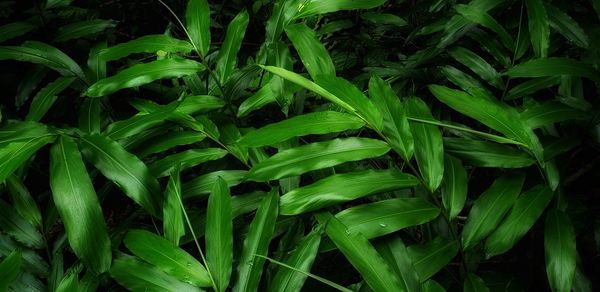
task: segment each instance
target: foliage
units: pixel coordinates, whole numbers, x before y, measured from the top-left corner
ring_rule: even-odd
[[[135,291],[289,291],[334,289],[344,291],[493,291],[518,290],[591,291],[600,267],[600,233],[598,168],[600,143],[597,98],[600,86],[600,1],[523,0],[411,1],[400,0],[104,1],[0,1],[0,55],[3,95],[0,113],[0,289],[14,291],[84,291],[129,289]]]

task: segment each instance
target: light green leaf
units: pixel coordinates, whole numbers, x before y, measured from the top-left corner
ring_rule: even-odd
[[[47,135],[45,136],[40,136],[28,138],[25,141],[18,138],[14,138],[10,140],[22,140],[17,142],[12,142],[1,147],[0,150],[0,182],[4,182],[6,178],[24,163],[42,147],[54,140],[54,136]]]
[[[163,201],[158,182],[151,174],[147,167],[140,159],[126,151],[121,145],[105,136],[97,134],[83,135],[80,140],[83,154],[105,177],[112,181],[137,203],[139,204],[151,214],[159,218],[162,212],[162,203]]]
[[[369,9],[374,8],[380,6],[384,4],[385,0],[365,0],[361,1],[351,0],[338,0],[334,1],[324,0],[308,0],[303,3],[297,8],[298,12],[294,18],[302,18],[320,14],[324,14],[344,10]]]
[[[100,204],[76,143],[69,137],[61,136],[51,149],[50,158],[50,183],[53,201],[64,225],[70,246],[77,256],[81,258],[88,268],[97,273],[106,272],[110,267],[112,257],[111,252],[111,246],[106,225]]]
[[[18,22],[14,22],[10,23],[0,26],[0,43],[4,42],[11,39],[25,34],[37,28],[37,26],[31,23],[24,21],[20,21]]]
[[[468,183],[467,173],[460,160],[450,155],[444,155],[444,167],[445,171],[444,178],[442,185],[442,201],[444,206],[448,212],[448,216],[450,220],[455,219],[462,210],[465,204],[467,195]]]
[[[502,254],[510,249],[525,235],[543,213],[553,196],[552,190],[542,185],[538,185],[525,192],[518,198],[508,214],[501,224],[487,239],[485,245],[486,256],[489,258],[495,255]]]
[[[295,247],[287,257],[284,263],[287,265],[308,273],[318,253],[321,236],[318,231],[314,230],[304,237]],[[270,283],[269,291],[278,292],[297,291],[301,290],[307,277],[306,275],[285,267],[280,267]]]
[[[215,180],[220,177],[226,181],[229,187],[235,186],[241,183],[247,171],[243,170],[221,170],[202,175],[192,179],[182,185],[182,190],[184,198],[188,198],[207,195],[211,192],[214,187]]]
[[[186,26],[191,41],[202,56],[206,56],[210,48],[211,41],[210,28],[210,7],[207,0],[189,0],[186,12]]]
[[[176,78],[197,73],[205,70],[205,66],[197,62],[190,60],[168,59],[163,59],[146,63],[138,64],[121,71],[115,75],[98,81],[90,86],[84,94],[90,97],[98,97],[108,95],[114,92],[122,89],[140,86],[154,81],[159,79],[172,78]]]
[[[268,145],[273,145],[287,140],[291,138],[296,137],[317,134],[325,134],[353,129],[358,129],[364,126],[364,122],[357,117],[344,113],[328,111],[317,112],[301,115],[287,119],[277,123],[270,124],[262,128],[250,132],[242,137],[237,143],[251,147],[258,147]]]
[[[228,286],[232,271],[233,249],[233,229],[232,220],[233,220],[231,195],[226,181],[218,176],[214,184],[212,192],[208,200],[205,235],[206,255],[207,263],[212,274],[218,290],[223,292]]]
[[[154,265],[166,273],[182,281],[201,287],[211,287],[210,279],[205,267],[193,257],[182,249],[174,245],[165,239],[153,233],[143,230],[131,230],[126,235],[123,241],[127,248],[137,256]]]
[[[41,233],[32,225],[15,211],[12,207],[2,200],[0,200],[0,207],[2,211],[0,214],[0,227],[4,232],[12,237],[19,242],[28,247],[39,249],[43,248],[45,244]]]
[[[421,174],[426,183],[429,190],[433,192],[439,187],[442,181],[444,173],[443,143],[441,134],[439,130],[436,126],[428,124],[415,122],[410,122],[410,128],[414,139],[415,157]],[[416,97],[412,97],[406,100],[405,105],[407,114],[411,117],[415,117],[421,119],[434,120],[427,105],[420,99]]]
[[[370,239],[392,233],[407,227],[423,224],[436,218],[441,211],[435,206],[421,198],[396,198],[355,206],[344,210],[335,215],[347,228],[351,232],[355,232],[360,233],[368,239]]]
[[[42,118],[54,103],[57,99],[57,95],[61,93],[65,89],[77,78],[73,77],[59,77],[58,79],[50,83],[42,89],[36,94],[32,100],[27,116],[25,118],[26,121],[32,121],[39,122]]]
[[[542,0],[526,0],[529,30],[530,37],[533,50],[537,58],[546,58],[548,54],[550,32],[548,16]]]
[[[523,168],[535,164],[535,160],[528,154],[516,148],[499,144],[489,142],[460,138],[443,138],[445,153],[458,157],[466,164],[479,167],[510,168]]]
[[[574,229],[567,214],[558,210],[550,210],[547,214],[546,218],[544,236],[544,245],[546,264],[546,271],[552,291],[571,291],[576,267],[576,258],[577,254],[576,247],[576,239]]]
[[[385,154],[391,149],[385,142],[378,140],[366,138],[353,138],[338,139],[322,142],[318,142],[284,150],[252,167],[246,176],[247,179],[255,181],[267,181],[292,176],[299,175],[314,170],[334,166],[345,162],[377,157]]]
[[[58,28],[56,38],[55,36],[55,41],[59,42],[63,42],[74,39],[78,39],[99,33],[109,28],[112,28],[116,26],[116,22],[112,20],[95,19],[93,20],[86,20],[67,24]]]
[[[495,87],[499,89],[504,89],[504,84],[499,73],[487,62],[482,58],[473,52],[465,48],[461,47],[454,47],[454,48],[447,50],[451,57],[468,68],[472,71]]]
[[[240,49],[242,41],[245,35],[246,29],[249,22],[249,16],[247,11],[243,10],[231,21],[227,28],[226,35],[216,60],[216,71],[222,84],[226,82],[234,71],[237,61],[237,54]]]
[[[18,277],[21,272],[21,262],[22,260],[21,255],[21,251],[15,250],[6,257],[0,262],[0,290],[4,291],[8,291],[9,286],[16,281]]]
[[[459,245],[457,241],[443,238],[442,237],[438,237],[421,245],[413,245],[408,247],[408,252],[412,259],[414,267],[416,270],[421,282],[425,282],[443,268],[455,257],[459,250]]]
[[[248,232],[244,241],[241,256],[240,254],[237,272],[238,274],[236,283],[232,290],[233,292],[257,291],[262,272],[265,259],[257,256],[258,255],[266,256],[268,251],[270,241],[274,231],[276,220],[278,216],[279,196],[278,189],[273,189],[265,196],[257,210],[256,214],[249,227]]]
[[[521,191],[525,179],[525,175],[505,175],[495,180],[493,184],[477,198],[472,207],[462,232],[462,246],[465,251],[477,244],[496,229],[504,216],[514,204]]]
[[[182,40],[176,39],[166,35],[146,35],[139,38],[107,48],[103,49],[98,52],[98,57],[102,60],[106,62],[123,58],[136,53],[155,53],[158,51],[163,51],[169,53],[190,53],[194,47],[189,42]]]
[[[325,227],[325,231],[329,237],[348,260],[356,269],[371,288],[375,291],[389,291],[391,292],[402,291],[400,280],[377,251],[361,233],[354,232],[350,232],[342,222],[329,213],[320,213],[315,216],[319,222]]]
[[[561,57],[552,57],[554,58],[540,59],[534,59],[515,66],[506,72],[505,74],[510,77],[544,77],[564,75],[568,75],[588,78],[596,83],[600,83],[600,73],[589,64],[577,60]]]
[[[285,27],[286,34],[291,41],[307,71],[315,81],[319,75],[332,76],[336,75],[335,67],[328,52],[321,42],[317,39],[313,30],[312,30],[304,24],[293,24]]]
[[[163,225],[164,237],[174,245],[179,246],[180,239],[185,233],[185,229],[183,213],[184,210],[181,207],[182,198],[179,165],[177,165],[172,172],[166,188],[164,197],[165,199],[163,206]]]
[[[559,33],[579,47],[587,49],[589,45],[589,39],[586,33],[574,19],[564,12],[553,6],[548,3],[544,3],[545,8],[547,13],[550,26]]]
[[[391,169],[387,170],[367,170],[363,171],[332,175],[307,186],[294,189],[287,193],[281,197],[281,208],[280,213],[283,215],[294,215],[316,210],[341,203],[378,193],[417,185],[419,181],[411,175],[403,173],[396,169]]]
[[[110,271],[111,276],[120,284],[126,288],[132,291],[163,292],[174,291],[196,292],[203,291],[196,287],[178,280],[177,278],[167,274],[158,268],[129,256],[123,256],[115,259],[112,267]]]
[[[37,204],[24,184],[16,175],[11,175],[7,177],[5,182],[8,188],[15,210],[25,219],[30,223],[35,226],[39,228],[42,226],[42,216]]]
[[[148,166],[150,171],[154,176],[159,177],[169,176],[176,164],[181,164],[181,170],[193,167],[207,161],[217,160],[225,156],[228,152],[220,148],[206,148],[204,149],[191,149],[167,156],[154,162]]]

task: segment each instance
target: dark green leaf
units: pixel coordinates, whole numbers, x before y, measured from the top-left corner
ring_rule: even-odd
[[[412,260],[405,245],[400,237],[394,237],[377,244],[377,250],[381,255],[392,268],[400,278],[403,287],[403,291],[421,291],[421,286],[418,275],[413,265]]]
[[[514,42],[512,38],[504,28],[491,16],[486,12],[482,10],[477,8],[473,5],[466,5],[460,4],[455,7],[457,12],[470,21],[474,22],[487,28],[491,30],[496,33],[506,48],[512,51],[514,46]]]
[[[189,145],[194,143],[201,142],[206,136],[205,134],[197,132],[191,131],[182,131],[169,133],[161,137],[161,139],[155,141],[151,141],[145,145],[143,145],[141,149],[136,151],[138,157],[145,157],[151,154],[159,153],[173,148],[177,146],[185,145]]]
[[[550,210],[547,214],[545,225],[544,238],[544,245],[546,264],[546,271],[552,291],[571,291],[576,267],[576,239],[574,229],[568,215],[561,211],[557,210]]]
[[[95,99],[87,98],[83,103],[80,110],[79,119],[79,127],[83,132],[87,133],[91,133],[95,134],[100,133],[101,129],[101,114],[102,100],[99,98],[93,98]]]
[[[105,135],[112,140],[118,140],[130,137],[161,124],[163,121],[171,116],[177,105],[173,103],[163,107],[161,107],[157,110],[147,114],[138,114],[128,119],[115,122],[109,125],[105,131]]]
[[[560,122],[577,119],[585,119],[586,115],[585,113],[556,101],[548,101],[543,103],[526,107],[526,108],[521,114],[522,117],[531,128],[534,129]]]
[[[296,14],[295,18],[302,18],[315,15],[329,13],[344,10],[367,9],[374,8],[384,4],[385,0],[362,0],[364,1],[346,0],[328,1],[326,0],[309,0],[302,3],[298,9],[298,13]]]
[[[285,264],[302,271],[309,272],[318,252],[321,236],[318,231],[313,231],[305,236],[294,248],[285,261]],[[269,288],[269,291],[287,292],[288,291],[301,291],[307,276],[294,270],[284,267],[280,267],[274,277]]]
[[[499,144],[489,142],[460,138],[443,138],[444,144],[445,152],[459,158],[469,165],[481,167],[516,168],[521,168],[533,165],[535,161],[530,155],[516,148]]]
[[[14,22],[10,23],[0,26],[0,43],[4,42],[13,38],[20,36],[29,32],[35,29],[36,25],[28,22],[22,21]]]
[[[361,14],[361,18],[371,22],[378,25],[393,25],[399,27],[407,26],[407,22],[399,16],[393,14],[385,13],[366,12],[366,13]]]
[[[210,7],[207,0],[189,0],[186,12],[186,24],[189,35],[191,41],[202,56],[206,56],[210,48],[211,39],[210,30]]]
[[[456,47],[449,50],[448,53],[456,60],[471,70],[483,79],[487,81],[492,85],[499,89],[503,89],[504,85],[501,78],[499,73],[488,63],[482,58],[473,52],[469,50],[462,47]]]
[[[450,155],[444,155],[444,167],[445,171],[444,178],[442,185],[442,199],[444,206],[448,212],[448,216],[450,220],[455,219],[462,210],[465,204],[467,195],[468,183],[467,173],[460,160]]]
[[[29,111],[25,119],[27,121],[39,121],[46,113],[54,103],[57,99],[57,95],[69,86],[76,78],[74,77],[59,77],[59,78],[42,89],[36,94],[32,100]]]
[[[16,211],[25,219],[38,228],[42,226],[42,216],[38,207],[34,199],[26,187],[20,179],[14,175],[10,175],[5,181],[9,191],[13,205]]]
[[[185,229],[182,205],[182,198],[180,176],[179,166],[177,165],[172,172],[164,195],[165,199],[163,206],[163,225],[164,237],[178,247],[180,239],[185,233]]]
[[[190,180],[182,185],[182,190],[184,198],[189,198],[198,196],[202,196],[208,194],[213,190],[214,184],[218,177],[220,177],[226,181],[229,187],[235,186],[241,183],[243,179],[247,172],[243,170],[224,170],[220,171],[217,171],[202,175]]]
[[[216,60],[216,70],[222,84],[226,82],[234,71],[236,67],[238,50],[240,50],[241,44],[244,37],[249,20],[249,16],[247,11],[243,10],[231,21],[227,28],[226,35]]]
[[[18,140],[18,142],[11,142],[5,145],[0,148],[0,182],[4,182],[6,178],[10,175],[41,148],[47,144],[54,140],[54,136],[47,135],[45,136],[40,136],[28,138],[24,140],[21,138],[10,138],[7,140]]]
[[[136,53],[155,53],[159,51],[163,51],[169,53],[190,53],[193,47],[189,42],[173,38],[166,35],[146,35],[139,38],[107,48],[103,49],[98,52],[98,57],[105,62],[120,59]]]
[[[40,42],[29,41],[20,46],[0,46],[0,60],[5,60],[10,59],[44,65],[58,72],[64,76],[76,76],[84,80],[84,75],[82,70],[72,59],[56,48]]]
[[[560,82],[560,76],[549,76],[551,77],[534,78],[536,79],[529,80],[515,86],[509,90],[505,97],[505,100],[511,100],[517,98],[526,96],[534,93],[543,89],[548,88],[557,84]]]
[[[597,83],[600,83],[600,73],[593,67],[586,63],[572,59],[560,57],[552,57],[554,58],[542,59],[534,59],[518,65],[504,73],[510,77],[546,77],[564,75],[568,75],[588,78]]]
[[[412,259],[414,267],[416,270],[422,283],[424,282],[434,275],[451,261],[455,257],[459,250],[459,245],[457,241],[443,238],[442,237],[438,237],[421,245],[413,245],[408,247],[408,252]]]
[[[553,6],[545,2],[545,8],[547,13],[550,26],[555,30],[561,34],[576,45],[582,48],[588,48],[589,44],[589,40],[587,35],[583,29],[579,25],[576,21],[567,14]]]
[[[537,58],[546,58],[548,54],[550,32],[548,16],[542,0],[526,0],[529,30],[533,50]]]
[[[232,271],[233,249],[232,201],[228,186],[226,181],[219,176],[214,184],[212,192],[208,200],[205,235],[206,255],[207,262],[218,290],[223,292],[228,286]]]
[[[8,234],[16,240],[28,247],[39,249],[44,247],[44,240],[41,233],[32,225],[22,217],[9,205],[0,199],[0,208],[3,212],[0,212],[0,228],[7,234]]]
[[[486,288],[485,282],[478,276],[472,273],[468,273],[465,278],[465,280],[463,286],[463,292],[489,292],[490,290],[487,286]]]
[[[294,24],[286,26],[285,30],[286,34],[297,51],[304,66],[314,80],[320,75],[329,76],[335,76],[336,72],[334,64],[325,48],[316,37],[314,31],[309,28],[304,24]]]
[[[4,291],[8,291],[8,287],[15,281],[16,281],[18,277],[21,272],[21,251],[15,250],[9,255],[0,262],[0,290]]]
[[[116,22],[112,20],[93,19],[95,20],[86,20],[67,24],[58,28],[56,37],[55,41],[59,42],[63,42],[68,40],[77,39],[96,34],[101,32],[109,28],[112,28],[116,26]]]
[[[159,177],[168,176],[171,172],[176,164],[180,164],[182,170],[195,166],[204,162],[219,159],[227,155],[228,151],[218,148],[207,148],[203,149],[191,149],[168,156],[149,165],[149,170],[154,176]]]

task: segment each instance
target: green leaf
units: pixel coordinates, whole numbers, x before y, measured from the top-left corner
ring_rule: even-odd
[[[111,276],[120,284],[131,291],[153,291],[157,292],[178,291],[202,291],[201,289],[183,282],[172,276],[167,274],[157,267],[153,266],[129,256],[123,256],[115,259],[112,267],[110,271]]]
[[[447,65],[440,68],[441,72],[445,75],[448,80],[462,89],[467,92],[472,92],[471,88],[481,88],[485,87],[478,81],[471,76],[465,73],[450,65]]]
[[[499,38],[502,43],[507,49],[512,51],[514,46],[514,41],[510,35],[493,17],[483,10],[478,8],[473,5],[468,5],[460,4],[455,6],[456,11],[468,20],[483,26],[491,30],[497,34]]]
[[[424,282],[434,275],[443,268],[455,257],[459,250],[459,245],[457,241],[443,238],[442,237],[438,237],[421,245],[413,245],[408,247],[408,252],[412,259],[414,267],[416,270],[421,282]]]
[[[315,216],[321,225],[325,226],[325,231],[329,237],[348,260],[356,269],[371,288],[375,291],[402,291],[400,281],[398,277],[387,264],[381,256],[369,242],[361,233],[354,232],[350,232],[342,222],[329,213],[320,213]]]
[[[121,145],[105,136],[97,134],[90,134],[81,137],[82,154],[107,178],[112,181],[137,203],[139,204],[151,214],[159,218],[162,210],[162,197],[158,182],[151,174],[147,167],[140,159],[126,151]]]
[[[179,166],[177,165],[172,172],[164,195],[165,199],[163,206],[163,225],[164,237],[174,245],[179,246],[180,239],[185,233],[185,229],[183,211],[181,206],[182,198],[180,176]]]
[[[106,77],[107,71],[106,65],[106,61],[100,58],[99,54],[102,50],[107,48],[107,40],[102,40],[93,45],[89,52],[89,56],[87,61],[87,65],[90,70],[92,75],[90,79],[94,82]]]
[[[383,125],[382,132],[385,138],[393,149],[406,161],[410,161],[414,151],[414,141],[406,115],[399,98],[394,92],[388,83],[377,76],[372,76],[369,82],[369,94],[373,102],[383,117]]]
[[[21,255],[21,251],[15,250],[0,262],[0,290],[4,291],[8,291],[9,286],[16,281],[18,277],[21,272],[21,262],[22,260]]]
[[[568,58],[560,57],[552,57],[554,58],[540,59],[535,59],[516,65],[505,73],[508,77],[546,77],[564,75],[568,75],[588,78],[596,83],[600,83],[600,73],[593,67],[590,64]]]
[[[385,13],[366,12],[361,14],[361,18],[365,20],[369,21],[377,25],[393,25],[399,27],[407,26],[407,22],[399,16],[393,14]]]
[[[98,98],[93,99],[85,99],[81,107],[79,117],[79,127],[83,132],[88,133],[100,133],[101,127],[101,114],[102,100]]]
[[[495,255],[502,254],[510,249],[525,235],[543,213],[553,196],[552,190],[542,185],[538,185],[525,192],[518,198],[510,211],[499,227],[490,235],[486,241],[485,246],[486,256],[489,258]]]
[[[182,185],[182,190],[184,198],[188,198],[206,195],[210,193],[214,187],[214,183],[219,177],[226,181],[229,187],[235,186],[241,183],[247,171],[243,170],[222,170],[205,174],[192,179]]]
[[[561,211],[557,210],[551,210],[547,213],[544,234],[544,245],[546,264],[546,272],[550,286],[553,291],[571,291],[576,267],[576,239],[574,229],[568,215]]]
[[[189,42],[182,40],[176,39],[166,35],[146,35],[136,39],[107,48],[103,49],[98,52],[98,57],[102,60],[106,62],[123,58],[136,53],[155,53],[158,51],[163,51],[169,53],[190,53],[194,47]]]
[[[118,121],[108,125],[104,135],[113,140],[118,140],[130,137],[152,128],[162,123],[166,119],[170,117],[175,109],[176,104],[170,104],[148,114],[138,114],[128,119]]]
[[[50,136],[54,135],[51,133],[46,125],[34,122],[22,122],[18,121],[13,123],[7,124],[2,126],[0,130],[0,148],[2,148],[13,142],[22,142],[37,138],[40,138],[44,136]]]
[[[442,181],[444,173],[443,143],[441,134],[439,130],[436,126],[422,123],[410,122],[410,128],[414,139],[415,157],[421,174],[429,190],[433,192],[439,187]],[[405,104],[407,113],[410,117],[415,117],[421,119],[434,120],[427,105],[421,99],[413,97],[406,100]]]
[[[443,138],[445,153],[458,157],[466,164],[479,167],[512,168],[523,168],[535,164],[535,160],[528,154],[516,148],[499,144],[489,142],[460,138]]]
[[[492,185],[477,198],[472,207],[462,232],[462,246],[465,251],[477,244],[496,229],[504,216],[514,204],[521,191],[525,179],[525,175],[507,175],[496,179]]]
[[[317,76],[321,75],[330,76],[335,76],[336,72],[334,64],[326,49],[323,45],[317,38],[313,30],[301,23],[302,24],[292,24],[285,27],[286,34],[291,41],[307,71],[312,78],[316,80]]]
[[[205,70],[205,66],[197,62],[190,60],[167,59],[153,61],[148,63],[138,64],[123,70],[115,75],[98,81],[90,86],[85,93],[86,96],[93,97],[98,97],[108,95],[119,90],[127,88],[135,87],[150,83],[159,79],[172,78],[176,78],[197,73]]]
[[[10,175],[5,181],[9,191],[13,205],[16,211],[25,219],[30,223],[38,228],[42,226],[42,216],[40,211],[34,199],[31,195],[29,191],[24,184],[18,177],[14,175]]]
[[[463,291],[466,292],[489,292],[490,290],[485,284],[485,282],[478,276],[472,273],[468,273],[465,278],[463,286]]]
[[[154,141],[150,141],[144,145],[143,145],[141,149],[135,151],[138,157],[145,157],[149,155],[163,152],[173,148],[177,146],[188,145],[196,143],[201,141],[206,138],[205,134],[193,131],[180,131],[178,132],[174,132],[168,133],[162,136],[162,138]]]
[[[32,225],[15,211],[12,207],[2,200],[0,200],[0,207],[2,211],[0,214],[0,227],[4,232],[12,237],[19,242],[28,247],[39,249],[43,248],[45,244],[41,233]]]
[[[257,291],[262,272],[265,259],[255,256],[260,255],[264,256],[267,254],[270,241],[274,231],[276,220],[278,216],[279,196],[278,189],[272,189],[264,198],[259,206],[255,216],[250,225],[245,239],[243,245],[242,252],[239,258],[239,262],[237,270],[237,279],[232,291]]]
[[[14,38],[25,34],[37,28],[37,26],[29,22],[23,21],[14,22],[10,23],[0,26],[0,43],[1,43]]]
[[[444,167],[445,171],[444,178],[442,185],[442,201],[444,206],[448,212],[449,219],[451,220],[457,217],[464,207],[467,195],[468,183],[467,173],[460,160],[450,155],[444,155]]]
[[[435,206],[421,198],[396,198],[355,206],[344,210],[335,215],[347,228],[351,232],[355,232],[360,233],[368,239],[370,239],[392,233],[407,227],[423,224],[436,218],[441,211]]]
[[[206,257],[209,268],[219,291],[223,291],[228,287],[232,271],[233,251],[233,225],[232,200],[227,182],[219,176],[214,184],[212,192],[208,200],[205,235]]]
[[[403,291],[421,291],[421,286],[418,275],[413,265],[412,260],[404,243],[400,237],[396,236],[397,237],[390,238],[384,241],[380,241],[378,245],[376,246],[378,251],[399,277],[402,285]]]
[[[186,25],[190,40],[202,56],[206,56],[210,48],[211,41],[210,28],[210,7],[207,0],[189,0],[186,12]]]
[[[550,32],[548,16],[542,0],[527,0],[525,1],[527,9],[528,21],[530,37],[533,50],[537,58],[546,58],[548,54]]]
[[[446,289],[441,285],[439,283],[432,279],[430,279],[422,283],[421,290],[422,288],[422,292],[446,292]]]
[[[55,40],[57,42],[64,42],[68,40],[78,39],[99,33],[109,28],[112,28],[116,26],[116,22],[112,20],[95,19],[93,20],[86,20],[67,24],[58,28],[57,33]]]
[[[336,132],[340,132],[352,129],[358,129],[364,126],[364,122],[355,116],[343,113],[331,111],[318,112],[310,113],[290,118],[277,123],[270,124],[262,128],[250,132],[242,137],[237,143],[251,147],[258,147],[268,145],[273,145],[287,140],[291,138],[296,137],[317,134],[326,134]]]
[[[387,170],[367,170],[363,171],[332,175],[307,186],[294,189],[282,196],[280,205],[281,207],[280,213],[283,215],[294,215],[316,210],[341,203],[378,193],[417,185],[419,181],[411,175],[403,173],[396,169],[391,169]]]
[[[220,98],[208,95],[195,95],[193,96],[188,96],[184,97],[177,107],[177,111],[181,112],[185,114],[194,115],[209,112],[213,110],[222,108],[226,104],[224,100]]]
[[[526,96],[537,92],[543,89],[548,88],[555,85],[559,83],[561,79],[560,76],[552,76],[546,77],[532,79],[519,84],[510,89],[506,95],[504,100],[510,100]]]
[[[234,71],[237,61],[237,54],[240,49],[242,41],[245,35],[246,29],[249,22],[249,16],[247,11],[243,10],[231,21],[227,28],[225,38],[217,56],[215,69],[222,84],[226,82]]]
[[[52,192],[52,198],[64,225],[69,243],[72,249],[93,272],[100,273],[105,272],[109,269],[112,257],[111,252],[111,246],[101,207],[97,197],[91,180],[87,172],[77,145],[72,139],[62,135],[51,148],[50,159],[50,185]]]
[[[295,247],[287,257],[284,263],[287,265],[308,273],[309,272],[318,253],[319,245],[321,241],[321,236],[318,231],[314,230],[304,237]],[[294,270],[284,267],[280,267],[270,283],[269,290],[274,292],[299,291],[301,290],[307,277],[307,276]]]
[[[49,271],[49,266],[45,259],[43,259],[37,251],[32,249],[25,248],[20,244],[11,239],[5,232],[0,235],[0,257],[4,258],[10,255],[13,251],[17,250],[21,251],[22,264],[23,270],[36,276],[44,277],[48,277]]]
[[[9,59],[28,62],[43,65],[58,72],[64,76],[76,76],[82,79],[85,79],[82,69],[69,57],[55,47],[40,42],[32,41],[27,41],[21,46],[0,46],[0,61]]]
[[[241,118],[246,116],[253,111],[257,110],[263,107],[268,104],[276,102],[276,97],[274,92],[271,87],[271,83],[267,83],[251,96],[242,102],[238,108],[237,117]]]
[[[247,179],[255,181],[267,181],[292,176],[299,175],[314,170],[334,166],[345,162],[377,157],[385,154],[391,149],[385,142],[378,140],[366,138],[353,138],[338,139],[322,142],[318,142],[284,150],[252,167],[246,176]]]
[[[154,265],[166,273],[182,281],[201,287],[210,287],[211,284],[209,276],[205,268],[194,257],[165,239],[153,233],[143,230],[131,230],[126,235],[123,241],[127,248],[137,256]]]
[[[309,0],[303,2],[298,9],[298,12],[295,17],[298,19],[320,14],[324,14],[344,10],[369,9],[374,8],[380,6],[384,4],[385,0],[365,0],[361,1],[349,0],[339,0],[335,1],[321,0]]]
[[[0,150],[0,182],[4,182],[6,178],[24,163],[42,147],[54,140],[54,136],[45,135],[47,136],[40,136],[28,138],[17,142],[12,142],[1,147]]]
[[[204,149],[191,149],[167,156],[149,165],[149,169],[152,174],[157,177],[161,177],[168,176],[172,171],[176,164],[180,164],[182,170],[198,165],[204,162],[220,159],[229,153],[221,148],[206,148]]]
[[[526,107],[526,108],[521,114],[522,117],[531,128],[534,129],[560,122],[578,119],[586,119],[587,115],[581,111],[565,105],[557,101],[550,100],[543,103],[538,104]]]
[[[79,284],[78,273],[71,271],[61,280],[57,287],[55,291],[60,292],[79,291]]]
[[[559,33],[579,47],[587,49],[589,46],[589,38],[585,32],[574,19],[564,12],[549,4],[545,3],[545,8],[547,12],[548,17],[550,26]]]
[[[454,48],[447,50],[451,57],[468,68],[472,71],[495,87],[499,89],[504,89],[504,84],[499,73],[488,63],[482,58],[473,52],[465,48],[461,47],[454,47]]]
[[[493,129],[527,146],[534,154],[539,163],[543,166],[543,149],[537,137],[531,128],[527,126],[524,120],[515,109],[503,103],[489,98],[481,92],[472,95],[464,92],[437,85],[430,85],[429,88],[434,95],[438,99],[455,110],[476,120]]]
[[[27,121],[39,121],[46,113],[54,103],[57,99],[57,95],[69,86],[77,78],[73,77],[59,77],[58,79],[50,83],[36,94],[33,99],[28,113],[25,119]]]

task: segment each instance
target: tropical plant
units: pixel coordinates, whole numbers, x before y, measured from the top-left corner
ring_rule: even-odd
[[[600,271],[600,203],[592,193],[599,191],[597,167],[600,143],[597,98],[600,81],[600,1],[492,0],[452,1],[359,0],[153,1],[91,1],[49,0],[30,3],[0,1],[0,58],[5,96],[0,106],[0,291],[86,291],[127,289],[134,291],[299,291],[303,289],[354,291],[492,291],[520,290],[591,291],[594,279],[586,277]]]

